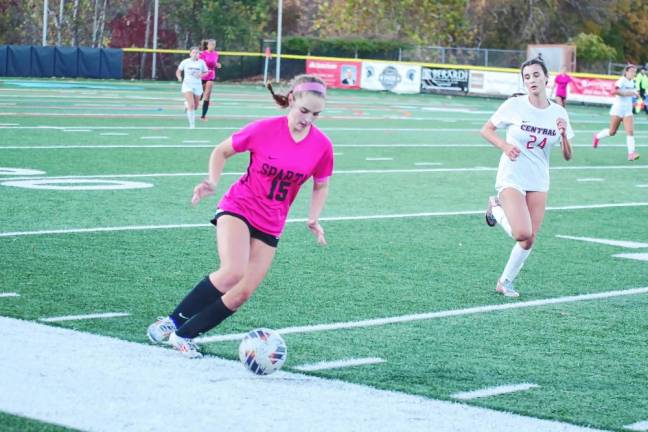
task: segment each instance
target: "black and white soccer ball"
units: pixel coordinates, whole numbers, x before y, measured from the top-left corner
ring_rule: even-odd
[[[242,364],[251,372],[258,375],[268,375],[275,372],[281,368],[285,362],[287,357],[287,347],[285,342],[281,336],[276,332],[272,330],[264,328],[261,328],[250,331],[244,338],[239,345],[239,358]]]

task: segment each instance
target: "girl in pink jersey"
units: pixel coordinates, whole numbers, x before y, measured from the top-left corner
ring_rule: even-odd
[[[567,67],[562,65],[561,73],[556,76],[554,80],[555,95],[555,99],[558,104],[565,107],[567,95],[567,86],[574,80],[567,72]]]
[[[215,82],[215,70],[221,68],[221,64],[218,62],[219,54],[215,49],[216,45],[216,41],[213,39],[202,40],[201,47],[201,52],[199,58],[204,61],[208,69],[208,74],[202,78],[203,90],[203,94],[202,98],[203,100],[201,120],[205,121],[207,112],[210,104],[210,99],[214,80]]]
[[[313,123],[325,107],[326,87],[322,80],[309,74],[296,77],[291,91],[285,96],[277,95],[268,87],[277,103],[282,107],[289,108],[287,116],[272,117],[252,122],[216,146],[209,159],[209,177],[195,187],[192,202],[195,206],[204,197],[214,194],[226,160],[236,153],[249,152],[250,161],[246,174],[233,184],[221,199],[212,222],[216,226],[220,268],[200,281],[175,309],[170,316],[161,318],[149,327],[147,333],[150,340],[156,344],[167,341],[189,358],[201,356],[192,340],[200,334],[209,331],[232,314],[250,298],[264,278],[273,260],[278,242],[284,228],[289,209],[301,187],[309,178],[313,178],[312,196],[307,226],[320,244],[326,245],[324,231],[318,221],[328,195],[328,181],[333,169],[333,148],[330,140]]]

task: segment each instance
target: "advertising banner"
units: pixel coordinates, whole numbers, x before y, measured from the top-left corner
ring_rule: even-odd
[[[466,69],[429,68],[423,66],[422,70],[421,85],[421,91],[426,92],[437,91],[439,90],[469,92],[469,79],[470,71]]]
[[[576,101],[592,103],[607,103],[612,104],[614,100],[613,94],[614,90],[615,79],[586,78],[576,77],[572,77],[573,80],[568,87],[568,92],[567,101],[571,100]]]
[[[326,83],[327,87],[334,88],[346,88],[359,89],[361,76],[361,63],[354,61],[340,61],[322,60],[308,59],[306,62],[306,73],[318,76]]]
[[[469,85],[470,93],[509,96],[513,95],[514,93],[525,92],[522,82],[520,73],[514,72],[503,72],[477,71],[471,70],[470,73]]]
[[[421,67],[416,65],[378,62],[362,62],[362,69],[361,87],[368,90],[381,91],[387,90],[396,93],[420,93],[421,87]]]

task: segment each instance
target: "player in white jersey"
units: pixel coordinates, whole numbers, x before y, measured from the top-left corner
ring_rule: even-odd
[[[200,52],[198,47],[192,47],[190,53],[190,58],[183,60],[179,65],[176,71],[176,76],[179,82],[182,82],[182,92],[185,98],[185,106],[190,128],[195,128],[195,110],[199,103],[203,91],[202,84],[202,78],[207,75],[209,71],[204,61],[198,58]],[[184,72],[184,80],[182,77],[182,72]]]
[[[593,142],[593,147],[597,148],[600,140],[606,137],[615,135],[622,121],[626,134],[627,156],[629,161],[633,161],[639,159],[639,153],[636,152],[634,136],[634,122],[632,100],[633,97],[639,94],[634,84],[634,80],[636,73],[636,66],[632,65],[627,65],[624,69],[623,76],[615,82],[615,99],[610,110],[611,119],[609,128],[604,129],[594,135]]]
[[[572,153],[571,141],[574,136],[566,110],[561,106],[548,100],[547,93],[548,71],[541,59],[535,58],[522,63],[521,74],[528,94],[511,97],[503,103],[481,129],[481,135],[487,140],[502,151],[496,181],[497,197],[490,197],[486,217],[487,224],[492,227],[499,224],[516,242],[505,268],[496,285],[496,291],[508,297],[519,297],[518,293],[513,287],[513,283],[530,252],[543,221],[549,186],[549,160],[551,148],[560,144],[565,161],[571,159]],[[496,133],[497,128],[506,128],[506,140]]]

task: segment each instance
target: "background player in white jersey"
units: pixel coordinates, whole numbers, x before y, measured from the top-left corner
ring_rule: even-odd
[[[615,82],[615,99],[610,110],[611,119],[609,128],[604,129],[594,135],[593,142],[593,147],[597,148],[600,140],[606,137],[615,135],[621,122],[623,123],[626,134],[626,142],[629,162],[639,159],[639,155],[636,151],[635,147],[634,132],[634,123],[632,98],[638,94],[634,84],[634,80],[636,73],[636,66],[632,65],[627,65],[624,69],[623,76]]]
[[[203,91],[202,84],[202,78],[207,75],[209,71],[204,61],[198,58],[200,53],[199,47],[192,47],[190,53],[190,58],[183,60],[179,65],[176,71],[176,76],[179,82],[182,82],[182,92],[185,98],[185,106],[190,128],[195,128],[195,111],[199,103]],[[184,72],[184,80],[182,77],[182,72]]]
[[[513,282],[521,269],[530,252],[543,221],[549,186],[549,159],[552,146],[561,144],[564,160],[570,160],[572,155],[571,141],[574,136],[567,113],[563,107],[548,100],[547,93],[548,71],[541,59],[535,58],[522,63],[521,74],[528,94],[512,97],[505,101],[485,124],[481,130],[481,135],[502,151],[496,181],[497,197],[490,197],[486,217],[487,224],[492,227],[499,223],[509,236],[517,241],[502,274],[497,282],[496,291],[508,297],[519,297],[518,293],[513,287]],[[496,133],[497,128],[506,128],[506,140]]]

